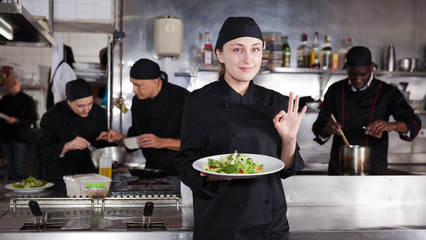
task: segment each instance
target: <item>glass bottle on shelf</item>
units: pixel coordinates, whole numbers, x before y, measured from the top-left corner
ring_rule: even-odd
[[[345,50],[346,40],[344,39],[343,38],[337,52],[338,54],[338,70],[342,70],[346,61],[345,58]]]
[[[332,70],[339,70],[338,65],[339,59],[339,55],[337,51],[333,51],[332,56]]]
[[[321,66],[321,52],[318,39],[318,32],[315,32],[314,37],[314,39],[311,51],[311,63],[310,67],[313,68],[320,68]]]
[[[288,36],[285,36],[284,40],[283,49],[283,67],[290,67],[291,53],[291,49],[288,43]]]
[[[308,41],[308,37],[306,34],[302,34],[302,41],[298,47],[297,50],[296,55],[297,53],[297,67],[300,68],[307,68],[309,67],[310,59],[310,47]]]
[[[346,56],[349,50],[353,47],[352,40],[351,38],[348,38],[346,44],[345,43],[344,58],[344,62],[346,65]]]
[[[330,35],[326,35],[325,37],[325,41],[322,50],[322,69],[326,70],[328,69],[332,69],[333,57],[333,51],[331,45],[331,37]]]
[[[212,45],[210,42],[210,36],[209,32],[206,32],[205,35],[205,40],[203,52],[203,66],[213,66],[213,50]]]

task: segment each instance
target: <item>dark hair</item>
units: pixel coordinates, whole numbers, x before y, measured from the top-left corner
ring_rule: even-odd
[[[218,73],[218,77],[220,77],[225,74],[226,70],[226,68],[225,64],[218,61],[219,65],[219,69],[220,68]],[[223,46],[220,47],[216,50],[219,50],[219,52],[222,52],[223,50]]]
[[[70,46],[66,45],[63,46],[64,52],[64,59],[67,64],[71,66],[70,67],[74,69],[73,63],[75,63],[75,61],[72,49]]]
[[[105,70],[106,69],[108,64],[107,47],[105,47],[101,49],[99,53],[99,57],[100,61],[101,69]]]

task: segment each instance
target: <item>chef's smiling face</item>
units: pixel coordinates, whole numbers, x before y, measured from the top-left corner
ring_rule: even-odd
[[[132,81],[133,87],[133,91],[139,100],[142,100],[150,98],[154,98],[158,93],[159,82],[161,81],[159,78],[150,80],[142,80],[131,78],[130,79],[131,83]]]
[[[240,37],[227,42],[222,46],[222,51],[216,50],[217,57],[219,62],[224,64],[226,68],[225,77],[226,80],[232,80],[242,82],[246,82],[252,80],[256,75],[259,71],[262,59],[262,55],[263,43],[260,39],[251,37]]]
[[[364,87],[368,82],[370,79],[372,72],[374,68],[374,62],[373,64],[365,66],[359,67],[346,67],[346,70],[348,74],[348,77],[351,82],[355,87],[356,89],[360,89]]]
[[[89,114],[92,108],[93,104],[93,96],[90,96],[88,97],[77,99],[73,101],[67,100],[68,104],[73,111],[78,115],[83,118],[86,118]]]

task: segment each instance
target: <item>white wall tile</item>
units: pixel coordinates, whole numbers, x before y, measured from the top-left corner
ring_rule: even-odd
[[[95,20],[108,20],[108,21],[112,19],[112,9],[113,0],[54,0],[54,15],[55,19],[80,20]],[[49,14],[49,0],[20,0],[20,2],[32,15],[39,16],[44,16],[48,18]]]
[[[55,19],[76,19],[76,6],[74,2],[65,1],[65,0],[62,3],[62,1],[55,4],[54,7]]]
[[[94,19],[112,19],[112,9],[111,5],[112,3],[111,1],[95,0],[94,1],[94,6],[95,4],[94,11]]]
[[[76,4],[76,18],[79,19],[93,19],[94,13],[94,8],[93,4],[89,1],[80,1],[82,2],[77,1]]]

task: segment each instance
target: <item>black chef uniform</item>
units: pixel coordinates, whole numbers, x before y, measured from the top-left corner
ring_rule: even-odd
[[[395,120],[405,122],[410,132],[409,138],[405,134],[400,134],[400,138],[406,141],[412,141],[418,134],[421,128],[421,120],[414,113],[413,109],[408,105],[400,91],[396,88],[374,77],[367,89],[360,91],[353,91],[347,78],[331,85],[324,97],[324,104],[321,109],[317,119],[313,126],[313,131],[316,136],[315,140],[322,145],[325,141],[319,137],[320,130],[331,120],[330,115],[334,114],[338,122],[342,125],[342,129],[350,144],[353,145],[370,146],[373,150],[372,161],[372,171],[383,168],[387,168],[388,138],[388,132],[383,132],[381,139],[370,136],[364,134],[363,127],[379,119],[388,121],[391,114]],[[341,136],[334,136],[330,157],[329,166],[328,170],[330,175],[335,175],[339,174],[339,147],[344,144]]]
[[[105,109],[94,103],[88,116],[84,118],[76,114],[68,105],[66,100],[56,104],[44,114],[40,123],[40,133],[36,148],[36,156],[42,164],[42,179],[49,180],[62,180],[64,175],[69,175],[85,173],[93,173],[97,172],[91,161],[90,152],[87,148],[83,150],[71,150],[65,153],[63,157],[60,156],[63,148],[66,143],[73,140],[77,135],[84,138],[97,148],[109,145],[106,141],[95,141],[96,137],[103,131],[107,131],[107,117]]]
[[[151,133],[161,138],[169,138],[180,139],[180,134],[181,120],[183,108],[184,100],[188,94],[187,90],[176,85],[164,81],[161,89],[157,96],[153,99],[149,98],[148,99],[140,100],[135,96],[133,97],[131,110],[132,114],[132,125],[128,131],[128,137],[137,136],[147,133]],[[146,160],[146,168],[161,169],[174,170],[176,169],[173,163],[173,159],[177,153],[177,151],[166,149],[144,148],[142,150]]]
[[[273,124],[273,119],[279,111],[288,109],[288,98],[274,91],[256,85],[251,81],[246,93],[242,96],[233,90],[221,76],[219,80],[191,93],[188,97],[184,110],[182,122],[182,142],[181,149],[176,159],[176,164],[183,182],[190,187],[194,195],[194,222],[195,226],[194,239],[287,239],[289,227],[286,216],[286,202],[281,179],[289,176],[302,169],[304,165],[297,146],[293,168],[257,178],[215,182],[204,182],[204,178],[191,166],[194,161],[203,157],[219,154],[226,154],[234,152],[262,154],[280,158],[282,142],[280,137]]]
[[[20,123],[14,124],[8,124],[2,119],[0,119],[0,142],[10,143],[11,142],[24,142],[29,143],[31,139],[31,125],[35,123],[37,119],[37,115],[35,103],[32,97],[21,91],[13,96],[9,94],[3,97],[0,101],[0,112],[7,115],[12,116],[18,119]]]

